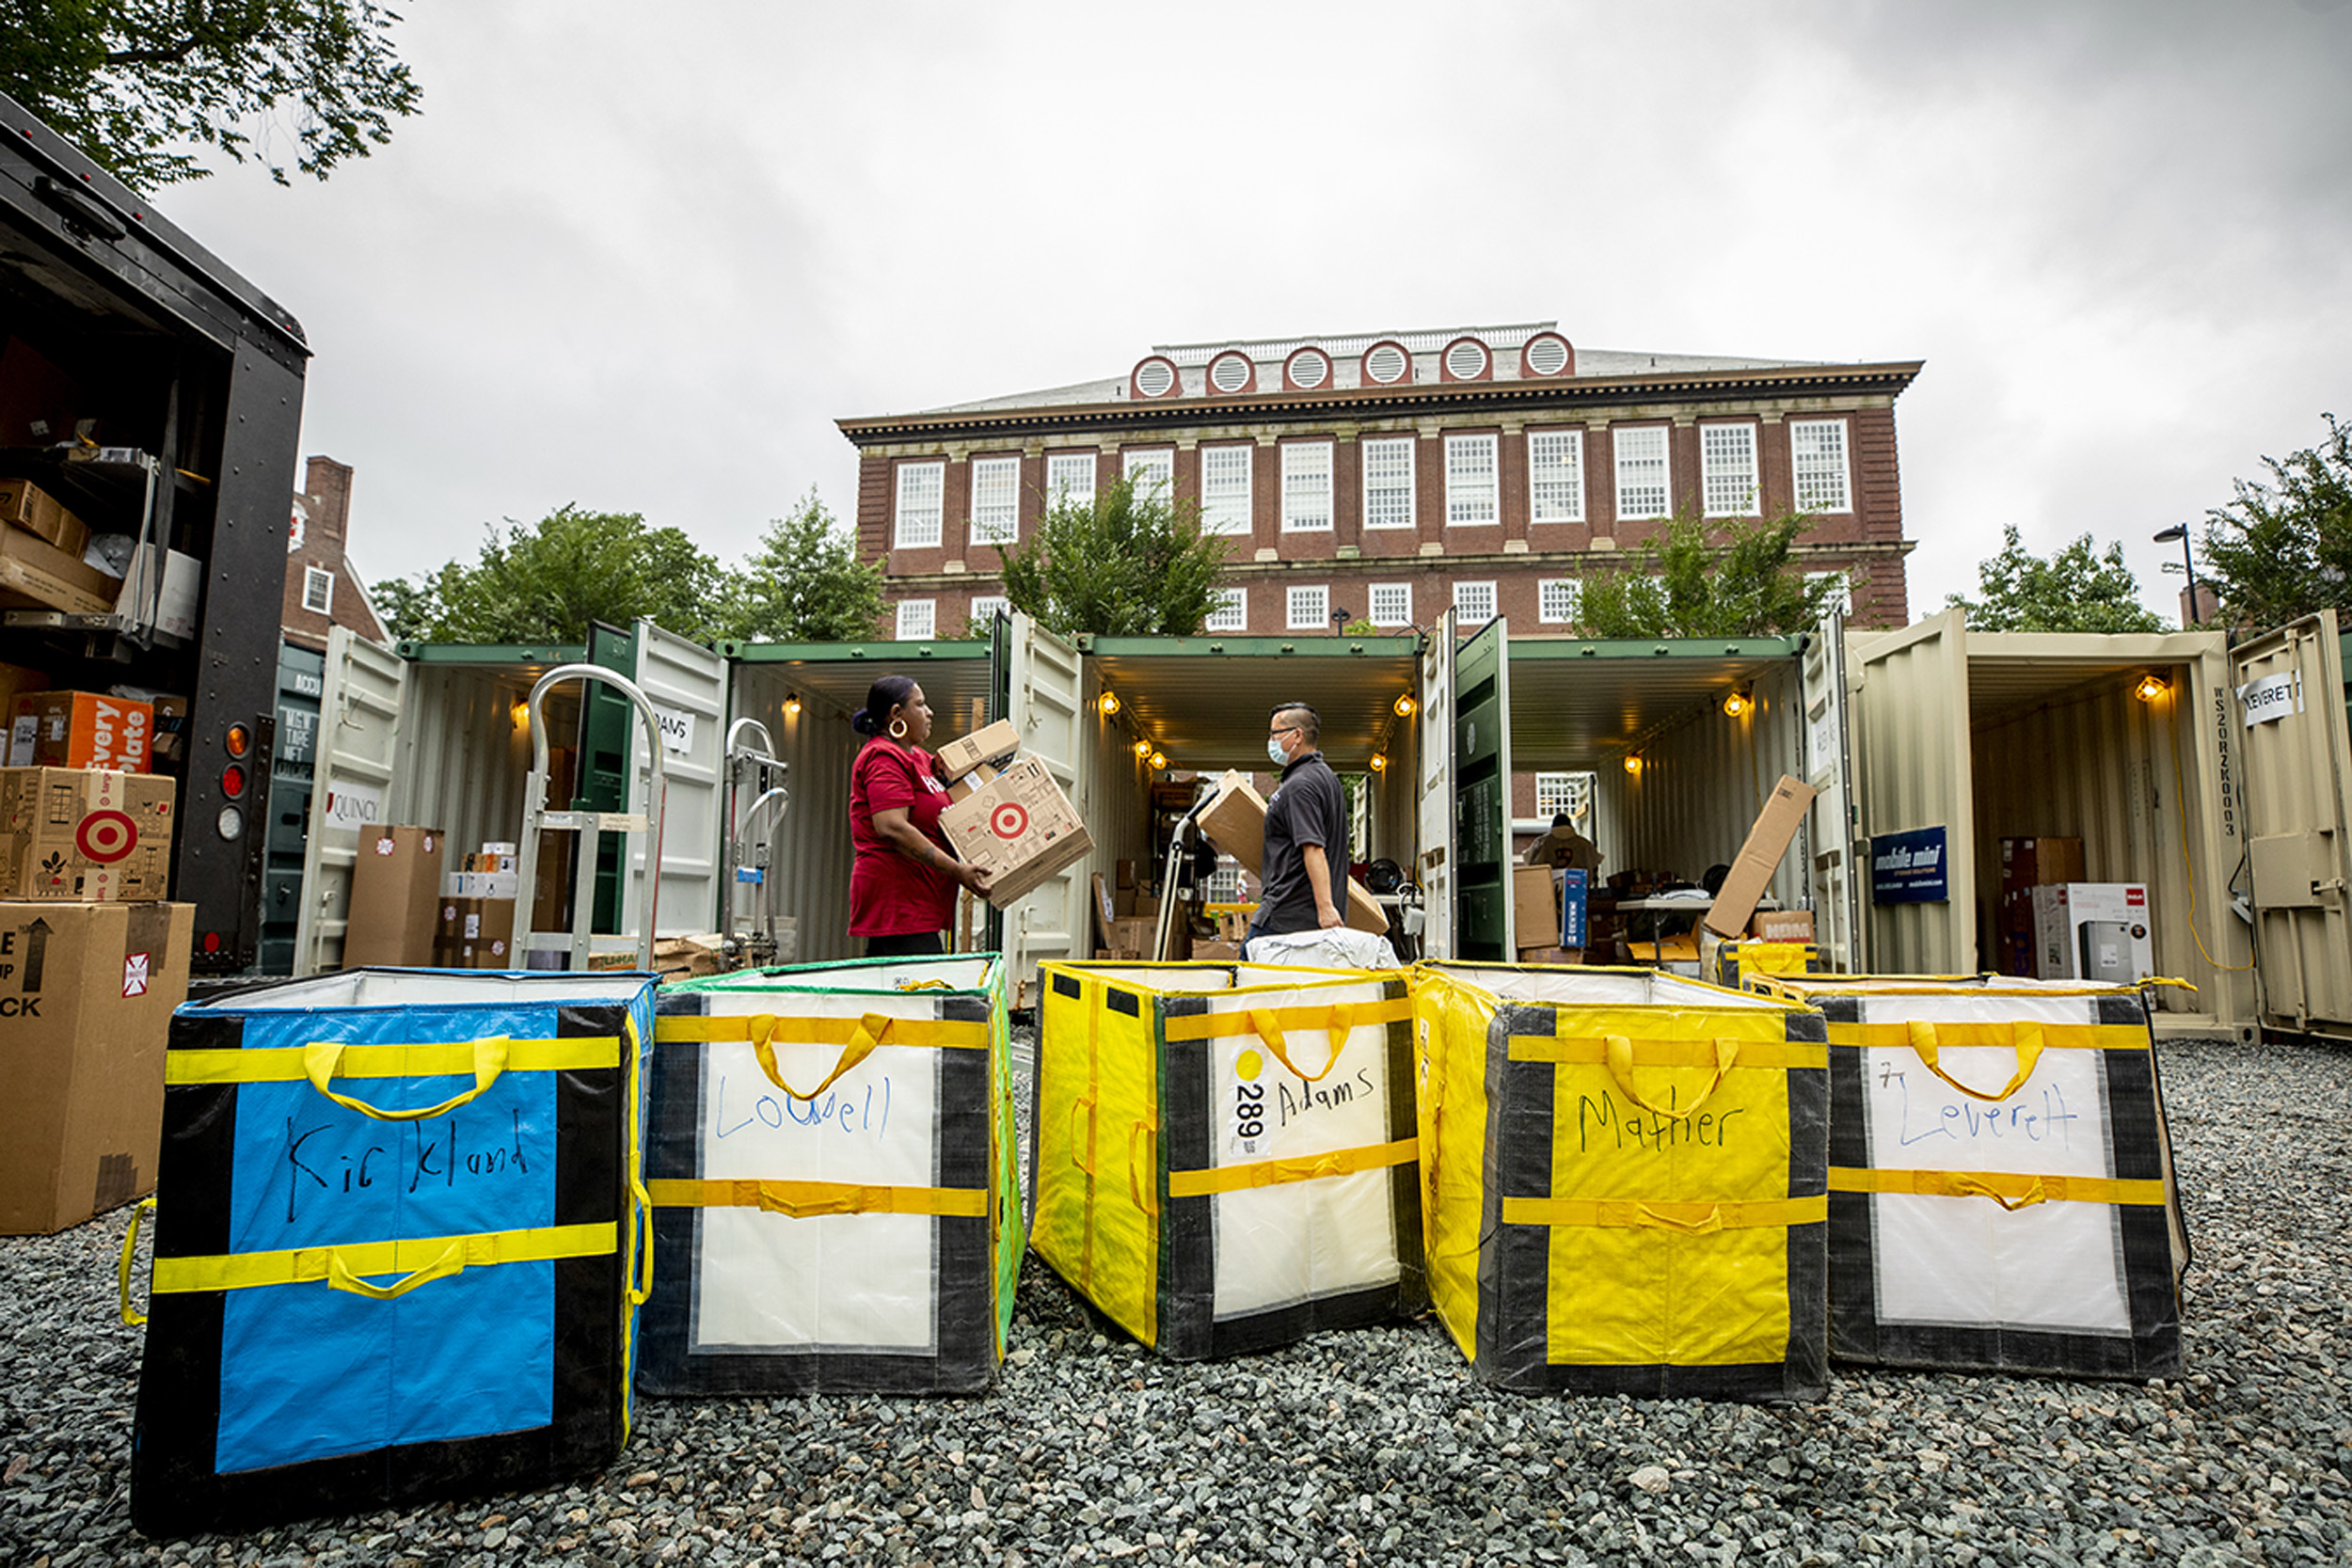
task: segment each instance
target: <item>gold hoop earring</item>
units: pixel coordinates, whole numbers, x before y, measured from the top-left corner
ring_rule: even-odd
[[[908,733],[908,727],[904,720],[895,720],[889,725],[888,732],[892,738],[904,740]]]

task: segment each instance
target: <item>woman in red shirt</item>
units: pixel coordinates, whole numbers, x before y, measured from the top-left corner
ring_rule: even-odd
[[[918,685],[909,677],[887,674],[872,684],[866,705],[851,717],[852,727],[869,737],[853,761],[849,815],[855,854],[850,883],[850,935],[865,938],[867,957],[932,956],[944,953],[940,933],[951,923],[957,888],[986,895],[988,873],[957,859],[937,823],[947,799],[936,757],[921,748],[932,727],[932,713]]]

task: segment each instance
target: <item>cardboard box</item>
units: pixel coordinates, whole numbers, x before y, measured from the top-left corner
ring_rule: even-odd
[[[0,1234],[50,1234],[145,1196],[153,1190],[164,1100],[164,1068],[171,1012],[187,995],[194,911],[188,903],[0,903],[0,1033],[4,1038],[8,1091],[0,1097]]]
[[[1561,938],[1560,913],[1552,869],[1547,865],[1513,867],[1512,883],[1515,907],[1514,926],[1520,949],[1557,947]]]
[[[441,900],[433,942],[433,968],[503,970],[521,968],[512,950],[515,899],[445,898]],[[635,959],[621,954],[620,968],[631,967]]]
[[[1808,943],[1814,941],[1814,912],[1808,909],[1785,911],[1758,911],[1751,919],[1748,935],[1762,942]]]
[[[17,698],[24,693],[47,689],[51,682],[45,673],[0,660],[0,766],[12,765],[9,736]]]
[[[1234,858],[1254,877],[1262,873],[1265,804],[1244,773],[1229,770],[1216,782],[1217,797],[1197,818],[1200,831],[1218,850]],[[1335,861],[1335,870],[1345,883],[1346,901],[1343,912],[1348,927],[1385,935],[1391,927],[1387,910]]]
[[[990,902],[1002,909],[1090,852],[1094,845],[1087,830],[1041,759],[1031,757],[1014,763],[967,799],[944,808],[938,826],[961,858],[992,873]]]
[[[1740,848],[1704,922],[1707,928],[1724,938],[1742,935],[1783,855],[1793,839],[1816,793],[1811,786],[1793,777],[1783,774]]]
[[[2149,977],[2153,972],[2150,906],[2144,883],[2076,883],[2039,886],[2032,890],[2038,977],[2128,984]]]
[[[534,871],[531,929],[545,932],[569,931],[571,927],[570,910],[577,847],[575,833],[543,829]]]
[[[44,689],[17,697],[10,729],[11,740],[8,759],[9,766],[112,770],[134,773],[150,772],[153,715],[149,703],[100,693]]]
[[[1095,915],[1106,942],[1119,916],[1116,902],[1101,873],[1091,874],[1090,881]]]
[[[717,932],[699,937],[678,937],[658,938],[654,949],[654,968],[665,980],[708,976],[725,972],[726,966],[719,949],[723,938]]]
[[[342,963],[347,970],[369,966],[426,967],[435,964],[436,911],[448,840],[440,830],[415,826],[377,826],[360,830]]]
[[[1522,965],[1581,965],[1583,960],[1583,950],[1580,947],[1539,947],[1519,949],[1517,961]]]
[[[1132,889],[1120,890],[1117,895],[1117,914],[1122,918],[1156,918],[1160,908],[1160,897],[1155,894],[1147,894]]]
[[[951,778],[960,778],[985,764],[1001,764],[1009,760],[1019,750],[1019,733],[1010,721],[999,720],[985,726],[970,735],[939,747],[936,753],[946,775]]]
[[[1134,859],[1122,859],[1116,862],[1115,870],[1115,885],[1120,890],[1134,890],[1138,884],[1137,875],[1139,863]]]
[[[1152,953],[1156,941],[1157,919],[1120,918],[1115,921],[1109,931],[1109,944],[1114,950],[1139,955]]]
[[[28,481],[20,479],[0,480],[0,521],[23,530],[77,558],[87,546],[91,530],[62,503]]]
[[[984,764],[948,784],[946,791],[949,805],[962,801],[997,776],[997,770],[992,766]]]
[[[26,607],[55,610],[74,614],[103,615],[113,609],[119,586],[118,579],[87,564],[79,555],[70,553],[27,531],[14,528],[0,528],[0,607]]]
[[[2035,886],[2087,881],[2083,840],[2074,837],[2001,838],[1999,900],[2006,906],[2015,896],[2019,902],[2031,903],[2021,895]]]
[[[158,631],[191,641],[196,636],[202,582],[201,564],[196,558],[175,550],[165,552],[159,590],[154,578],[156,553],[151,545],[141,543],[134,556],[115,601],[115,610],[135,625],[151,624]]]
[[[189,700],[184,696],[162,694],[153,698],[151,704],[153,728],[151,737],[151,758],[159,767],[178,764],[186,755],[186,732]]]
[[[158,900],[167,895],[177,785],[167,777],[98,770],[0,768],[0,897],[13,899],[134,902]]]

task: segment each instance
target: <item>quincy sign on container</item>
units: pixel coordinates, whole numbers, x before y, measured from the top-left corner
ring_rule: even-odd
[[[1406,988],[1402,974],[1204,964],[1045,964],[1034,1120],[1032,1244],[1047,1262],[1123,1328],[1175,1360],[1190,1360],[1269,1349],[1317,1332],[1407,1316],[1423,1302]]]
[[[655,1206],[656,1274],[638,1374],[645,1393],[685,1394],[969,1391],[986,1387],[1001,1359],[1024,1247],[1002,966],[993,954],[965,958],[894,959],[742,972],[667,987],[660,1000],[646,1161],[648,1192]]]
[[[635,1173],[643,1056],[653,1035],[653,978],[645,974],[544,975],[363,971],[257,988],[180,1008],[171,1024],[148,1336],[134,1429],[133,1520],[145,1533],[181,1535],[499,1490],[523,1491],[610,1464],[624,1444],[641,1246]]]
[[[2146,998],[2137,988],[2029,980],[1786,975],[1758,978],[1766,990],[1819,1007],[1827,1020],[1831,1076],[1830,1344],[1839,1359],[1906,1367],[2131,1378],[2177,1375],[2181,1369],[2178,1278],[2187,1259]]]
[[[1413,972],[1422,1182],[1431,1299],[1482,1380],[1519,1392],[1808,1400],[1825,1393],[1828,1099],[1823,1022],[1817,1011],[1649,972],[1430,964]]]

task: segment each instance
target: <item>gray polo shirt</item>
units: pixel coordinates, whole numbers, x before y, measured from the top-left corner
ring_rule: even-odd
[[[1349,833],[1345,791],[1319,751],[1306,752],[1287,765],[1267,806],[1261,875],[1261,907],[1251,925],[1257,935],[1279,935],[1320,928],[1313,890],[1306,871],[1302,850],[1308,844],[1323,847],[1329,867],[1333,903],[1345,915]]]

